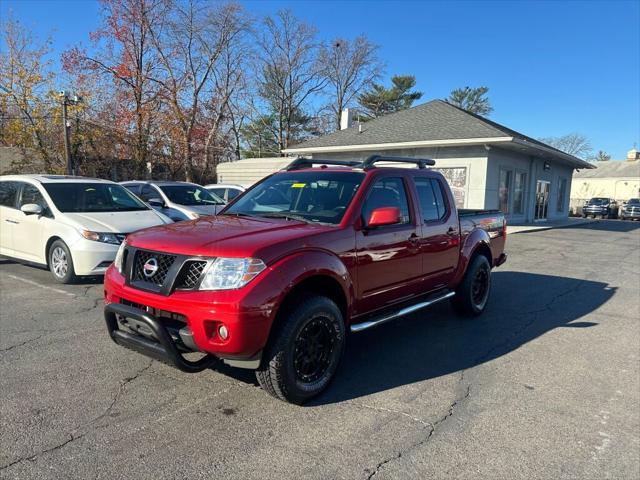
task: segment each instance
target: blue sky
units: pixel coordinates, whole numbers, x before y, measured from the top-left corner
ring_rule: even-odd
[[[322,38],[351,37],[363,33],[380,46],[380,57],[386,64],[387,77],[393,74],[415,74],[425,100],[446,97],[454,87],[488,85],[494,110],[490,119],[534,137],[557,136],[572,132],[579,132],[589,137],[595,150],[604,150],[621,160],[636,141],[640,140],[640,1],[502,1],[492,2],[470,1],[447,2],[423,1],[263,1],[241,1],[252,15],[259,17],[289,7],[301,18],[316,25]],[[11,10],[15,17],[43,37],[51,32],[56,61],[60,52],[79,42],[88,44],[88,34],[99,26],[99,6],[95,0],[0,0],[0,16],[5,17]]]

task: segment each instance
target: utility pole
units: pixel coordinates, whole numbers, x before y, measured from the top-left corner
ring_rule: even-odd
[[[66,91],[60,91],[59,94],[62,104],[62,111],[64,144],[66,164],[66,171],[67,175],[73,175],[75,171],[70,149],[70,131],[71,125],[68,119],[68,105],[76,105],[82,102],[82,98],[76,95],[70,98]]]

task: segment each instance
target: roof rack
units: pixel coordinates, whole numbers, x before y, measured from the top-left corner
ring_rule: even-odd
[[[361,167],[363,162],[357,161],[327,160],[319,159],[311,159],[303,157],[298,157],[289,164],[284,170],[288,171],[301,169],[306,168],[310,168],[314,165],[335,165],[340,166]]]
[[[385,161],[391,162],[410,163],[414,163],[421,169],[431,166],[435,165],[435,161],[432,159],[423,158],[425,159],[407,157],[393,156],[376,155],[372,155],[365,160],[362,164],[363,169],[369,169],[374,167],[376,162]]]

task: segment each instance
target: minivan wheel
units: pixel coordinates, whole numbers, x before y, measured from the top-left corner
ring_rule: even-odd
[[[60,240],[56,240],[51,246],[49,250],[49,268],[55,280],[64,284],[73,283],[76,279],[72,258],[69,250],[65,243]]]
[[[344,349],[345,331],[343,316],[336,304],[328,298],[320,296],[308,296],[282,312],[282,317],[265,351],[260,368],[256,372],[256,378],[263,389],[276,398],[296,404],[302,404],[322,392],[330,383],[338,367]]]
[[[483,255],[477,255],[471,261],[467,271],[463,280],[456,290],[456,294],[451,300],[452,305],[457,312],[469,316],[479,316],[484,310],[488,302],[491,286],[491,267],[487,258]]]

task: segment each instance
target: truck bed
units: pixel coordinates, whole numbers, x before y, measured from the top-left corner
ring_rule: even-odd
[[[505,220],[504,215],[501,211],[497,210],[465,209],[459,209],[458,214],[460,223],[461,239],[463,245],[470,234],[475,230],[479,229],[484,230],[488,233],[490,240],[490,247],[494,260],[503,252],[506,238],[506,229],[504,228]]]

